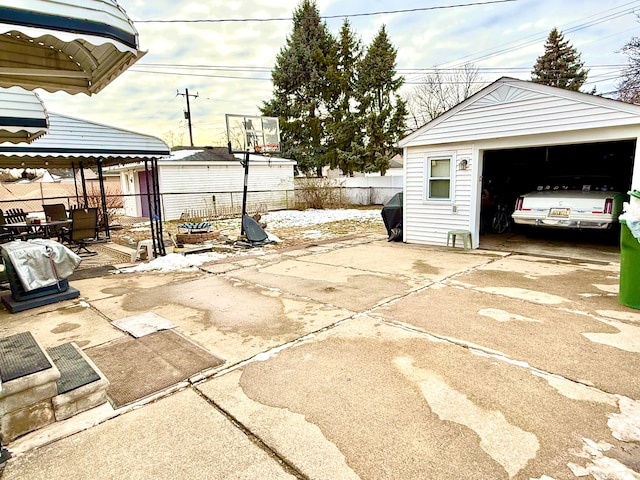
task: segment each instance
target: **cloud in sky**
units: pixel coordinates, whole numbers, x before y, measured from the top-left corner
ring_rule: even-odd
[[[295,0],[241,0],[222,2],[203,2],[199,0],[118,0],[139,30],[141,47],[149,53],[96,96],[39,92],[48,110],[164,138],[170,134],[188,146],[189,138],[184,112],[186,108],[185,89],[189,89],[191,109],[195,145],[222,145],[226,141],[224,122],[226,113],[257,115],[260,105],[271,97],[270,69],[292,29],[292,22],[151,23],[147,20],[178,20],[270,18],[290,18],[299,1]],[[406,92],[420,76],[407,70],[458,66],[470,61],[481,69],[482,79],[489,83],[502,76],[527,79],[551,29],[557,27],[580,53],[585,64],[591,68],[588,87],[596,86],[598,92],[609,92],[615,88],[615,78],[627,58],[618,51],[632,37],[640,34],[640,24],[633,10],[640,12],[640,1],[559,0],[527,0],[410,12],[360,16],[350,15],[472,3],[482,0],[422,2],[411,0],[356,0],[349,2],[333,0],[316,0],[319,10],[326,22],[331,32],[337,35],[346,15],[365,45],[369,44],[382,25],[386,26],[391,41],[398,51],[397,68],[408,80]]]

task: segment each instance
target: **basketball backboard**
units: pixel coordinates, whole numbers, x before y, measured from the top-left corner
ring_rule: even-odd
[[[261,153],[274,153],[280,151],[280,140],[279,119],[275,117],[251,116],[230,114],[226,114],[226,120],[227,134],[231,152],[236,153],[244,152]]]

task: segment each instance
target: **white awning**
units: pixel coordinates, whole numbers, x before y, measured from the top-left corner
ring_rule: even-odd
[[[98,158],[104,166],[154,158],[163,158],[170,155],[170,148],[161,140],[155,137],[50,112],[49,116],[50,126],[48,134],[27,145],[0,144],[0,168],[69,168],[82,162],[85,166],[96,163]]]
[[[21,143],[25,142],[29,143],[47,133],[49,125],[49,118],[45,107],[39,96],[34,92],[28,92],[16,86],[11,88],[0,88],[0,142]]]
[[[83,93],[90,95],[97,93],[138,60],[146,53],[139,50],[138,34],[131,20],[115,0],[0,0],[0,87],[21,86],[27,89],[42,88],[50,92],[65,91],[72,94]]]

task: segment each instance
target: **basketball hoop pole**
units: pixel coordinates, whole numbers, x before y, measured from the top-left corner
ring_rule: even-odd
[[[247,194],[248,188],[249,159],[250,154],[248,149],[246,150],[244,162],[243,167],[244,165],[244,178],[243,201],[242,205],[241,226],[241,235],[245,235],[244,228],[244,224],[243,219],[246,213]]]

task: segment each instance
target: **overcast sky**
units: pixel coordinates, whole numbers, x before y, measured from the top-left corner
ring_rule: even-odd
[[[118,0],[139,31],[141,49],[148,51],[147,55],[98,94],[91,97],[38,91],[48,110],[159,137],[170,143],[170,136],[187,146],[190,142],[184,114],[186,107],[185,90],[189,89],[191,110],[195,145],[223,145],[226,141],[224,126],[225,113],[259,115],[258,107],[271,96],[270,71],[292,28],[291,15],[299,2],[292,0]],[[398,72],[406,77],[408,91],[421,77],[416,70],[458,66],[470,61],[480,68],[482,79],[489,83],[503,76],[530,79],[530,71],[537,57],[543,53],[544,43],[551,29],[556,26],[580,53],[586,66],[591,68],[587,87],[596,86],[598,93],[615,90],[615,78],[627,61],[620,48],[634,36],[640,36],[640,24],[634,11],[640,12],[640,0],[517,0],[513,1],[445,0],[352,0],[348,2],[335,0],[317,0],[317,5],[331,32],[337,35],[345,17],[349,17],[354,30],[367,46],[383,24],[398,53],[397,62]],[[227,21],[184,24],[178,20],[257,19],[287,18],[283,21]],[[158,23],[153,20],[171,20],[171,23]]]

